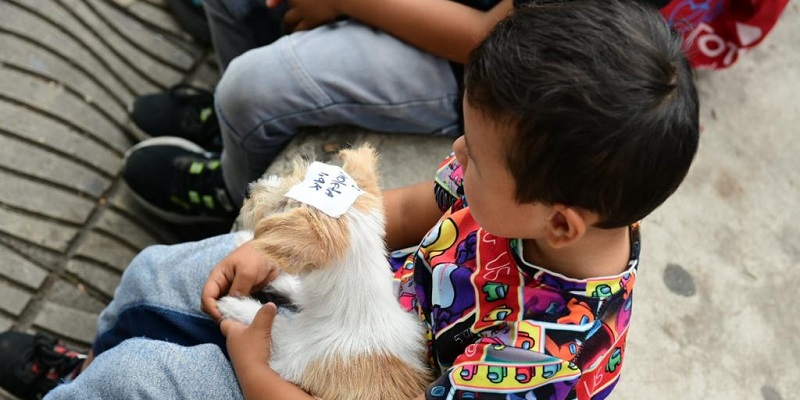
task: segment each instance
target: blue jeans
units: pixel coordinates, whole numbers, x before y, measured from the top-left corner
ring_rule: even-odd
[[[216,323],[200,310],[200,292],[211,268],[234,248],[233,235],[229,234],[191,243],[169,246],[152,246],[142,251],[127,268],[111,302],[101,314],[98,323],[98,335],[93,347],[97,359],[72,382],[60,385],[47,395],[45,399],[184,399],[201,398],[224,399],[243,399],[237,380],[225,353],[224,339]]]
[[[215,103],[223,140],[222,164],[225,182],[234,200],[240,204],[246,194],[248,183],[260,177],[300,127],[314,126],[353,125],[381,132],[457,135],[459,88],[449,63],[380,31],[351,20],[340,21],[307,31],[281,36],[281,10],[267,10],[263,0],[206,0],[205,5],[223,75],[216,89]]]

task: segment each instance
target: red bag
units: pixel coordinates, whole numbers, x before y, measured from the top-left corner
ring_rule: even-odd
[[[697,68],[714,69],[724,68],[733,64],[741,52],[760,43],[775,24],[789,0],[674,0],[660,10],[668,22],[682,34],[687,46],[687,55],[693,67]]]

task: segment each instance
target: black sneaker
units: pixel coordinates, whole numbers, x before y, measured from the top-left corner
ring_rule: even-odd
[[[64,380],[68,378],[74,378],[86,358],[83,354],[67,349],[63,344],[54,338],[41,334],[32,335],[20,332],[7,331],[0,334],[0,387],[12,394],[22,399],[39,399]]]
[[[176,20],[183,30],[190,34],[197,41],[205,45],[211,44],[211,36],[210,29],[208,25],[207,18],[202,5],[202,0],[166,0]]]
[[[218,121],[214,109],[214,98],[211,92],[185,84],[181,84],[173,87],[167,92],[139,96],[134,101],[131,112],[132,119],[137,126],[151,136],[175,136],[187,139],[210,151],[219,151],[221,147],[221,139]]]
[[[218,154],[207,152],[197,145],[185,139],[174,137],[162,137],[145,140],[133,147],[126,153],[122,176],[139,202],[147,209],[164,220],[179,224],[218,222],[232,222],[239,212],[234,207],[225,187]]]

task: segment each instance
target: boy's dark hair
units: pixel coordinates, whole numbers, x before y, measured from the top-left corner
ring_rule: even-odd
[[[597,227],[608,228],[625,226],[639,220],[654,210],[674,192],[686,175],[697,149],[699,136],[698,99],[689,65],[682,53],[682,42],[654,8],[622,0],[575,0],[558,2],[536,1],[516,9],[496,26],[483,43],[476,48],[465,68],[466,101],[486,116],[512,132],[501,139],[506,147],[507,164],[516,183],[517,202],[561,203],[597,212],[600,217]]]

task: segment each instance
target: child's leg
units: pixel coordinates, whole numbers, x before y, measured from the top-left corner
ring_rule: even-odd
[[[241,202],[249,182],[259,177],[300,127],[348,124],[385,132],[441,133],[455,134],[457,130],[457,111],[458,86],[448,62],[417,49],[385,33],[353,21],[343,21],[285,36],[270,45],[249,51],[232,61],[217,87],[215,103],[223,138],[222,169],[227,187],[235,202]]]
[[[224,235],[201,241],[170,246],[151,246],[142,251],[128,266],[112,301],[100,315],[98,322],[98,335],[93,346],[93,352],[97,356],[127,339],[140,336],[167,341],[187,346],[205,343],[213,343],[225,350],[225,342],[216,323],[200,310],[201,291],[210,270],[235,247],[232,235]]]
[[[237,379],[231,366],[219,348],[210,344],[187,347],[161,341],[134,338],[126,341],[98,356],[92,364],[72,382],[59,385],[44,398],[49,400],[62,399],[111,399],[134,398],[167,399],[242,399]]]

